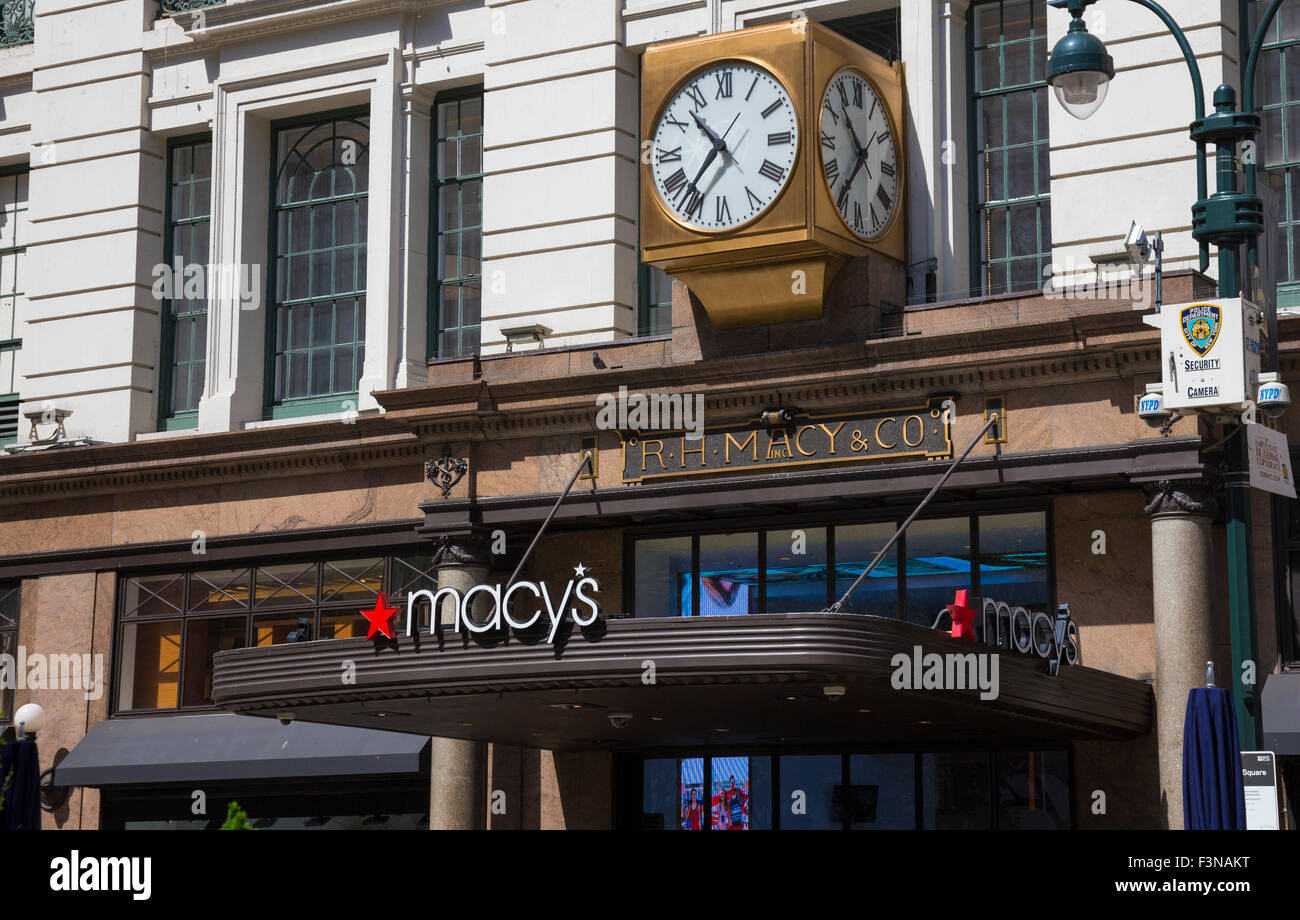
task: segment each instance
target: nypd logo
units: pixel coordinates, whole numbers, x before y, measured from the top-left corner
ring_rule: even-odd
[[[1222,327],[1220,306],[1208,303],[1200,303],[1187,306],[1180,311],[1180,324],[1185,341],[1199,357],[1204,357],[1216,342]]]

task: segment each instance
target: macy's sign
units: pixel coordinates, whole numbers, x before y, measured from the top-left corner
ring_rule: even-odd
[[[421,598],[428,599],[432,611],[441,611],[439,603],[448,598],[455,609],[453,629],[460,632],[462,625],[471,633],[485,633],[502,629],[504,625],[519,631],[530,629],[545,615],[549,620],[548,642],[553,643],[560,624],[566,614],[580,627],[593,625],[600,613],[600,607],[592,595],[600,590],[598,581],[587,574],[588,568],[579,563],[557,602],[545,582],[519,581],[505,589],[500,585],[476,585],[463,592],[451,587],[443,587],[434,592],[426,589],[412,592],[407,601],[407,635],[411,637],[414,627],[416,606]],[[527,618],[517,620],[510,607],[520,592],[532,595],[532,604],[541,603]],[[435,614],[431,616],[430,634],[439,633],[443,627],[441,615]]]

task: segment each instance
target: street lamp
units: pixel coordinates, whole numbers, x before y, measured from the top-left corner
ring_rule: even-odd
[[[1113,61],[1099,38],[1089,33],[1082,18],[1085,3],[1080,3],[1077,8],[1069,9],[1073,16],[1067,33],[1054,47],[1051,55],[1047,82],[1052,87],[1059,102],[1068,113],[1081,120],[1087,119],[1100,108],[1105,99],[1110,81],[1114,75]]]
[[[1254,75],[1268,30],[1283,0],[1271,0],[1262,15],[1242,71],[1242,110],[1238,110],[1236,94],[1231,86],[1221,84],[1213,93],[1214,111],[1207,115],[1200,68],[1183,30],[1166,10],[1153,0],[1130,0],[1159,17],[1181,49],[1192,83],[1195,117],[1188,131],[1197,149],[1197,198],[1192,209],[1192,235],[1200,247],[1200,269],[1207,270],[1209,245],[1218,247],[1218,295],[1223,298],[1238,297],[1242,288],[1238,260],[1241,246],[1246,245],[1252,264],[1264,226],[1263,204],[1255,192],[1254,161],[1248,162],[1246,190],[1237,190],[1237,145],[1257,138],[1261,119],[1254,109]],[[1257,668],[1251,529],[1249,467],[1244,426],[1238,426],[1225,438],[1225,486],[1227,534],[1229,621],[1235,672],[1239,675]],[[1082,20],[1086,8],[1098,0],[1047,0],[1051,7],[1067,10],[1073,17],[1067,33],[1054,47],[1046,75],[1063,107],[1075,118],[1086,118],[1100,107],[1115,69],[1102,40],[1088,33]],[[1249,750],[1258,744],[1257,692],[1252,684],[1234,695],[1241,748]],[[1275,312],[1269,311],[1269,370],[1277,372]],[[1216,191],[1208,193],[1206,144],[1215,144]]]

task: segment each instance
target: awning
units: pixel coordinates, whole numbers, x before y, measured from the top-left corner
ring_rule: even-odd
[[[1263,746],[1265,750],[1270,750],[1280,756],[1300,756],[1300,671],[1291,673],[1271,674],[1266,677],[1262,693],[1262,712]]]
[[[279,779],[301,777],[417,773],[427,766],[429,739],[409,734],[362,728],[300,722],[283,725],[276,720],[221,713],[184,716],[114,719],[97,723],[56,768],[54,782],[60,786],[90,786]]]

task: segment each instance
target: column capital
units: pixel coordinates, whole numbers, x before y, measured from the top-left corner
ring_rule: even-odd
[[[488,534],[475,531],[445,534],[437,536],[434,540],[433,560],[437,567],[454,565],[458,566],[489,567],[490,563],[489,545],[490,541]]]
[[[1180,479],[1176,480],[1160,480],[1142,484],[1147,500],[1144,511],[1152,518],[1175,515],[1194,515],[1213,516],[1217,506],[1214,485],[1203,479]]]

